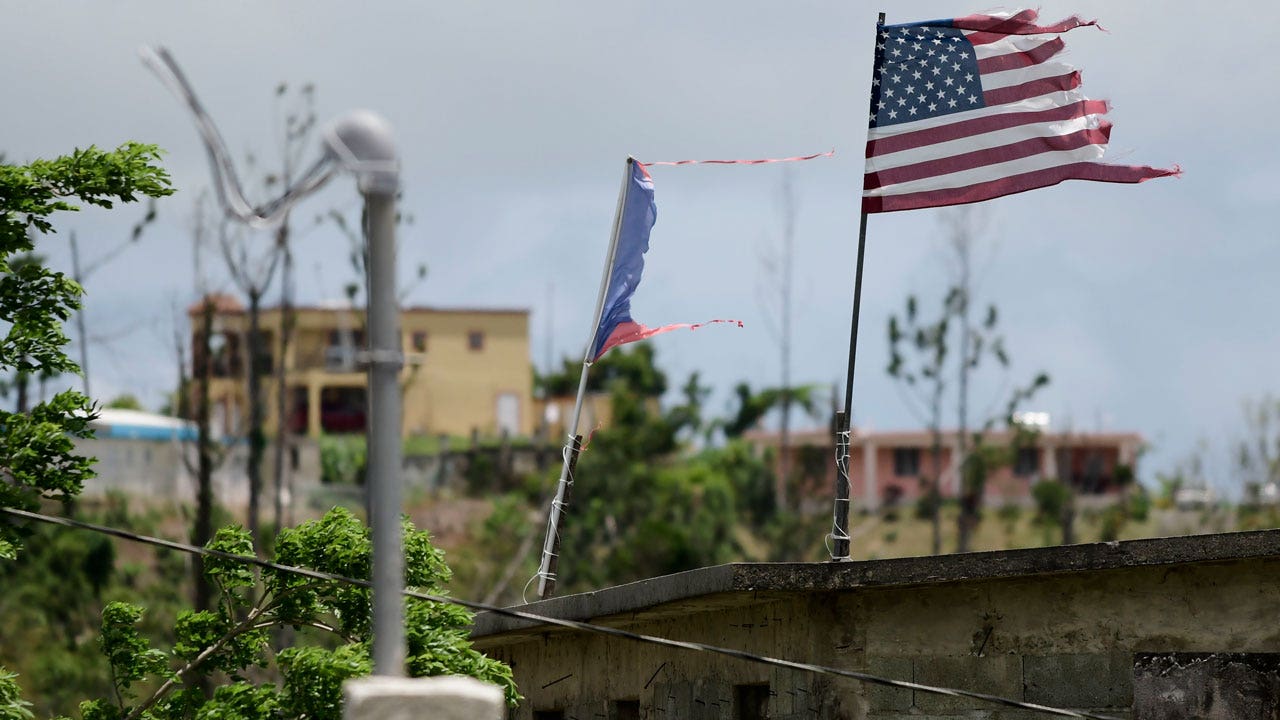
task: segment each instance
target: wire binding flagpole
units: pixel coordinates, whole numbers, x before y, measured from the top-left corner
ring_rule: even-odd
[[[851,443],[852,401],[859,323],[867,222],[867,213],[864,208],[860,213],[859,231],[849,353],[843,413],[838,417],[836,430],[837,468],[832,532],[833,548],[830,555],[833,561],[850,559],[850,538],[848,532],[848,523],[851,488],[849,469],[849,450]],[[881,30],[885,23],[885,13],[879,12],[874,43],[878,43]],[[870,95],[869,107],[875,112],[875,95],[873,91]],[[873,84],[876,64],[873,59]]]
[[[617,203],[610,241],[589,337],[587,341],[577,394],[563,453],[563,461],[555,496],[549,510],[548,525],[538,573],[538,594],[541,599],[547,599],[554,590],[557,578],[560,527],[564,504],[571,490],[573,467],[576,463],[578,448],[576,441],[588,378],[589,369],[594,360],[593,351],[604,304],[609,288],[611,272],[619,240],[622,217],[632,174],[633,157],[628,157],[625,164],[624,174]]]

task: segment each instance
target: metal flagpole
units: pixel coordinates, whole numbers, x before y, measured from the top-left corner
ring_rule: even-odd
[[[851,422],[852,400],[859,322],[867,221],[867,213],[863,209],[860,214],[859,232],[849,354],[843,413],[838,414],[836,432],[837,466],[832,537],[834,547],[831,552],[831,560],[846,560],[850,558],[850,539],[848,533],[848,523],[850,499],[849,450],[851,442]],[[879,36],[885,22],[885,14],[880,11],[877,21],[875,43],[879,44]],[[876,112],[874,84],[876,64],[873,60],[873,83],[870,104],[871,113]]]
[[[539,583],[538,592],[540,598],[545,599],[554,591],[556,579],[553,559],[558,560],[560,523],[564,504],[573,481],[572,472],[578,453],[576,440],[587,383],[589,369],[593,362],[592,354],[607,292],[620,233],[621,222],[631,178],[634,158],[628,156],[620,190],[612,229],[612,233],[589,337],[586,345],[580,380],[565,447],[563,461],[556,492],[549,513],[548,526],[538,573]]]

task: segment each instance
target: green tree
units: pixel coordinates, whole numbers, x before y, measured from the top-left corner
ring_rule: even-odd
[[[913,401],[912,408],[931,431],[931,476],[925,480],[927,497],[933,499],[929,507],[935,553],[941,550],[937,499],[941,473],[942,417],[944,401],[948,393],[948,363],[954,363],[956,385],[951,397],[957,417],[957,427],[960,513],[957,522],[957,552],[968,551],[970,539],[980,517],[980,506],[993,457],[982,452],[983,435],[1001,421],[1013,427],[1013,412],[1050,382],[1047,373],[1037,373],[1026,385],[1012,389],[1001,411],[979,419],[976,430],[970,433],[970,384],[972,376],[990,359],[1006,370],[1010,359],[998,327],[998,312],[994,303],[979,311],[974,307],[973,248],[980,230],[970,208],[959,208],[946,218],[947,240],[951,253],[951,279],[938,316],[930,321],[918,316],[918,303],[914,296],[908,296],[904,317],[891,316],[889,320],[890,361],[886,372],[909,391],[903,395]]]
[[[1234,451],[1235,474],[1239,480],[1244,498],[1254,504],[1268,487],[1272,494],[1280,483],[1280,399],[1269,394],[1257,399],[1246,401],[1242,408],[1245,421],[1244,432],[1236,441]]]
[[[580,456],[577,466],[573,500],[563,527],[559,571],[565,589],[598,587],[725,562],[741,557],[743,549],[736,530],[759,514],[762,523],[772,515],[771,472],[738,441],[719,448],[692,449],[681,438],[698,436],[706,426],[701,407],[707,393],[695,374],[683,385],[679,403],[658,411],[650,393],[666,385],[665,375],[654,363],[654,353],[647,344],[626,352],[610,352],[623,359],[612,366],[612,425],[594,434]]]
[[[364,587],[269,570],[258,573],[239,561],[211,557],[203,563],[203,573],[219,593],[210,608],[180,612],[166,634],[174,639],[167,651],[156,647],[141,632],[154,609],[116,600],[103,605],[100,644],[110,670],[110,697],[89,700],[80,705],[83,720],[206,719],[225,717],[335,719],[341,716],[341,681],[370,671],[370,592]],[[105,207],[143,195],[157,197],[172,192],[154,147],[130,143],[110,153],[91,148],[66,157],[19,166],[0,165],[0,320],[9,327],[0,344],[0,371],[75,373],[76,366],[66,355],[62,325],[79,305],[81,289],[75,282],[36,263],[16,268],[11,259],[34,249],[31,234],[53,231],[49,216],[57,210],[76,210],[73,200]],[[91,460],[74,455],[73,438],[88,437],[94,408],[84,395],[68,390],[24,413],[0,412],[0,507],[37,509],[41,499],[71,500],[92,473]],[[510,701],[517,699],[510,669],[472,649],[468,636],[472,615],[456,606],[413,599],[406,601],[407,669],[411,675],[466,674],[504,686]],[[366,579],[372,567],[369,531],[347,511],[335,510],[321,520],[279,533],[273,549],[280,563]],[[80,541],[70,551],[51,554],[45,578],[82,577],[88,591],[70,594],[100,597],[114,561],[110,546]],[[442,595],[450,571],[426,535],[404,523],[406,586]],[[297,645],[271,656],[267,633],[285,625],[333,637],[327,644]],[[0,718],[23,720],[31,715],[9,672],[0,667]],[[222,552],[253,557],[253,541],[245,530],[235,527],[220,530],[207,545]],[[227,680],[208,698],[187,681],[212,672],[222,672]],[[19,536],[13,524],[0,522],[0,555],[15,557]],[[275,663],[282,684],[254,684],[245,679],[250,670]],[[69,643],[81,635],[69,618],[65,637]],[[6,582],[6,597],[18,593]]]
[[[30,720],[34,717],[29,708],[31,704],[22,699],[19,686],[16,682],[16,675],[0,669],[0,720]]]
[[[141,403],[135,395],[127,393],[117,396],[108,402],[105,407],[115,409],[136,410],[140,411],[144,409]]]
[[[33,252],[37,237],[54,232],[53,217],[57,212],[78,210],[81,204],[110,208],[116,204],[169,195],[172,191],[167,173],[158,165],[159,151],[152,145],[127,143],[110,152],[91,147],[60,157],[18,165],[0,163],[0,323],[8,328],[0,343],[0,373],[12,373],[19,379],[32,376],[47,377],[80,370],[64,351],[68,342],[62,326],[79,307],[82,288],[75,281],[46,267]],[[93,476],[91,461],[74,453],[74,439],[90,437],[94,407],[82,393],[67,390],[29,408],[22,402],[17,412],[0,412],[0,507],[36,510],[43,498],[68,501],[80,492],[84,481]],[[0,667],[0,718],[29,718],[26,703],[17,696],[12,675]],[[21,539],[18,526],[0,522],[0,557],[15,558]],[[6,594],[14,593],[6,583]]]
[[[159,637],[171,626],[178,610],[189,606],[185,584],[189,579],[186,557],[163,548],[150,553],[128,546],[118,553],[112,538],[58,526],[40,524],[29,527],[22,552],[14,561],[0,562],[0,638],[0,664],[23,675],[21,681],[38,716],[47,717],[72,711],[82,699],[112,692],[109,674],[96,643],[103,608],[112,601],[123,600],[147,606],[145,633]],[[153,511],[130,513],[125,496],[110,494],[103,500],[76,503],[73,517],[134,532],[154,533],[161,516]]]
[[[145,611],[140,606],[117,602],[104,608],[100,645],[111,669],[114,697],[88,701],[80,706],[85,720],[96,718],[197,718],[248,717],[338,720],[341,716],[341,685],[344,680],[371,673],[371,596],[368,588],[269,569],[258,573],[242,562],[209,556],[204,568],[220,599],[213,610],[180,612],[173,628],[174,643],[168,651],[153,647],[136,629]],[[412,677],[451,674],[469,675],[503,687],[511,704],[519,699],[509,667],[472,649],[468,635],[473,615],[461,607],[411,598],[406,601],[407,670]],[[277,563],[362,579],[370,578],[371,545],[369,529],[345,509],[334,509],[318,520],[281,531],[274,544]],[[451,573],[438,549],[406,520],[404,524],[405,586],[442,596]],[[317,644],[290,647],[272,655],[268,639],[272,630],[285,627],[314,630],[334,640],[328,647]],[[252,558],[255,549],[247,530],[233,526],[220,529],[208,548]],[[224,672],[230,681],[221,684],[209,699],[182,686],[197,673]],[[244,678],[254,669],[273,666],[278,670],[282,684],[255,684]]]
[[[818,410],[816,397],[817,387],[811,385],[788,387],[770,387],[754,392],[747,382],[739,382],[734,388],[733,398],[735,405],[728,418],[721,422],[719,426],[726,438],[737,438],[758,425],[770,411],[792,405],[798,406],[811,416],[815,416]]]
[[[907,396],[914,402],[908,404],[924,423],[930,434],[930,464],[928,473],[922,477],[922,506],[931,524],[932,554],[941,553],[940,496],[943,439],[942,424],[943,401],[947,384],[945,369],[949,354],[949,329],[955,313],[954,300],[956,293],[950,292],[944,302],[942,312],[932,322],[919,318],[919,302],[913,294],[907,297],[903,316],[891,315],[888,324],[890,359],[886,372],[908,390]]]
[[[118,202],[131,202],[143,197],[159,197],[172,193],[168,175],[158,166],[159,150],[151,145],[127,143],[109,152],[92,147],[50,160],[37,160],[25,165],[0,165],[0,322],[9,327],[0,344],[0,372],[53,375],[78,372],[78,367],[64,352],[68,341],[62,326],[80,305],[81,287],[71,279],[38,263],[15,264],[15,260],[33,252],[37,236],[54,231],[52,215],[60,211],[76,211],[79,203],[109,208]],[[89,436],[93,407],[86,395],[66,390],[24,412],[0,412],[0,471],[8,481],[0,484],[0,507],[37,508],[41,497],[67,500],[79,492],[85,479],[93,476],[90,461],[74,453],[73,439]],[[0,556],[13,555],[18,537],[10,525],[0,523]]]
[[[607,392],[620,385],[630,392],[646,398],[659,398],[667,391],[668,383],[665,373],[656,366],[654,349],[650,343],[645,342],[613,350],[592,365],[588,376],[587,391],[592,392]],[[560,371],[542,375],[535,372],[535,388],[546,396],[554,397],[573,396],[577,391],[582,365],[582,361],[564,357]]]

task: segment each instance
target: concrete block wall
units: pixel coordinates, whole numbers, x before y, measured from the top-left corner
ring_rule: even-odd
[[[615,700],[639,700],[641,718],[663,720],[729,720],[734,717],[735,686],[762,685],[769,686],[768,718],[822,718],[820,691],[810,674],[746,663],[734,659],[685,651],[674,651],[615,638],[551,633],[520,645],[488,650],[492,656],[514,664],[526,700],[511,716],[513,720],[533,720],[534,711],[563,710],[565,719],[591,720],[607,717]],[[802,658],[809,652],[811,626],[803,622],[794,603],[764,603],[758,606],[695,614],[645,625],[641,631],[671,637]]]
[[[938,686],[961,688],[1040,704],[1091,710],[1123,718],[1134,717],[1134,657],[1142,653],[1280,652],[1280,628],[1274,611],[1280,606],[1280,559],[1262,558],[1223,563],[1128,568],[916,586],[775,594],[730,602],[715,597],[686,600],[660,618],[618,623],[637,632],[707,643]],[[889,720],[1026,719],[1044,716],[971,700],[778,669],[725,657],[656,647],[619,639],[555,631],[511,644],[480,643],[491,654],[512,663],[525,703],[511,715],[516,720],[532,720],[534,710],[564,710],[566,720],[607,718],[612,700],[637,699],[641,718],[732,720],[737,686],[768,683],[768,717],[774,719]]]

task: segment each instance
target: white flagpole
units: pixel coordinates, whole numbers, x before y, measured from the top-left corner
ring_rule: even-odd
[[[609,287],[610,277],[619,239],[622,216],[631,180],[634,158],[628,157],[625,166],[624,175],[617,203],[610,241],[589,337],[585,349],[582,370],[566,444],[563,449],[563,461],[556,492],[549,513],[548,526],[537,577],[539,581],[538,591],[540,599],[547,599],[554,591],[558,561],[560,520],[567,495],[573,483],[571,468],[576,460],[578,427],[586,389],[589,369],[593,362],[593,352],[604,303]]]

